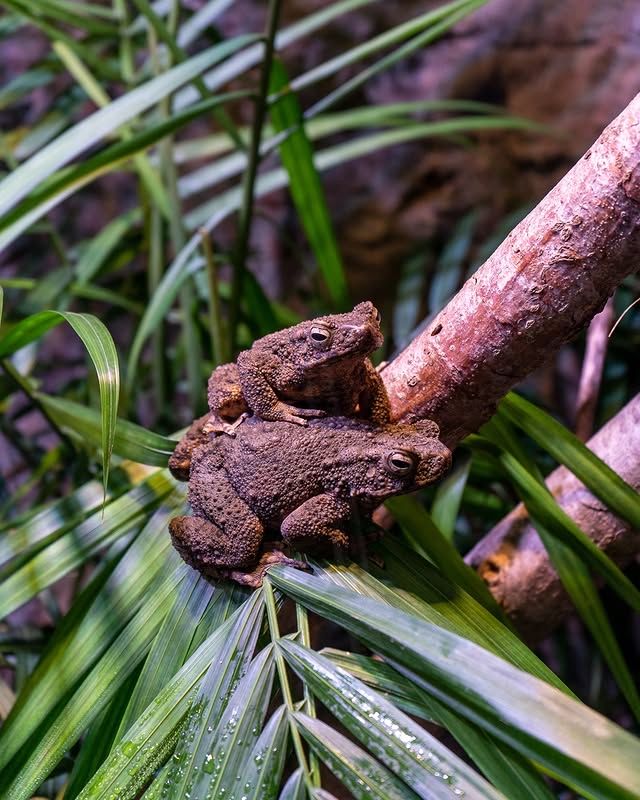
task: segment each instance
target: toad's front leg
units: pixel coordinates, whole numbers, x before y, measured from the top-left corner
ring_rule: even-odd
[[[327,493],[315,496],[306,501],[287,516],[282,523],[281,530],[284,541],[293,548],[306,550],[327,549],[327,546],[347,549],[349,542],[348,536],[342,528],[350,518],[352,509],[350,503],[346,500]]]

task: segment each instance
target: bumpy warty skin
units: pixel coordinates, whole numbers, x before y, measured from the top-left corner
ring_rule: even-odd
[[[330,414],[358,415],[379,422],[388,422],[390,407],[384,385],[367,357],[382,344],[379,313],[370,302],[363,302],[347,313],[319,317],[263,337],[239,355],[236,364],[224,364],[214,370],[208,384],[208,399],[212,415],[231,421],[247,410],[266,420],[286,420],[303,424],[306,417]],[[304,408],[311,413],[297,415]]]
[[[313,496],[326,493],[357,503],[364,512],[391,496],[412,491],[437,479],[449,468],[450,452],[438,439],[438,430],[434,423],[427,421],[411,425],[395,425],[377,426],[369,422],[344,417],[310,421],[306,428],[295,428],[285,423],[266,423],[251,419],[244,423],[235,440],[225,437],[221,443],[224,450],[224,468],[237,493],[268,526],[278,526],[286,515]],[[392,475],[384,463],[385,456],[397,450],[405,450],[417,454],[417,468],[405,476]]]

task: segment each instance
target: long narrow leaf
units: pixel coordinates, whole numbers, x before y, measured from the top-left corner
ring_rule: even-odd
[[[76,125],[15,170],[0,183],[0,216],[4,214],[47,177],[97,142],[160,101],[213,65],[255,40],[254,36],[248,35],[234,38],[214,46],[135,89],[96,112]]]
[[[79,795],[79,800],[103,800],[115,796],[123,800],[137,797],[151,775],[167,758],[175,747],[180,730],[191,707],[195,693],[203,677],[213,662],[217,660],[234,625],[252,616],[261,607],[261,599],[258,592],[253,596],[215,631],[210,635],[129,729],[96,774]]]
[[[410,674],[434,696],[527,757],[541,764],[574,788],[600,800],[630,800],[640,794],[640,776],[637,769],[640,747],[637,739],[584,705],[472,643],[444,630],[377,601],[329,585],[324,581],[281,567],[273,567],[269,578],[283,591],[310,609],[340,624]]]
[[[519,427],[558,461],[563,464],[571,471],[597,496],[610,508],[637,528],[640,528],[640,495],[616,473],[565,427],[548,414],[515,393],[511,393],[500,403],[500,411],[504,413],[512,423]]]
[[[282,62],[275,58],[273,63],[269,88],[272,93],[279,94],[269,111],[275,132],[293,130],[279,146],[280,157],[289,177],[289,186],[299,216],[334,304],[338,308],[346,307],[348,300],[347,283],[324,192],[314,161],[313,151],[305,131],[302,112],[297,97],[289,88],[289,80]]]
[[[356,800],[418,800],[419,795],[415,793],[365,751],[326,724],[297,711],[294,718],[302,734],[319,757],[345,786]]]
[[[92,360],[98,377],[101,411],[101,434],[103,478],[104,491],[106,496],[111,455],[115,433],[120,387],[120,377],[117,350],[110,334],[105,325],[94,315],[57,311],[44,311],[26,318],[12,328],[10,332],[0,339],[0,358],[5,358],[39,337],[52,327],[63,321],[67,321],[83,342]]]
[[[305,684],[309,685],[316,696],[346,728],[384,764],[414,790],[419,796],[442,800],[463,796],[470,799],[504,798],[461,759],[392,704],[345,671],[335,666],[326,658],[291,641],[281,640],[279,644],[289,664]]]

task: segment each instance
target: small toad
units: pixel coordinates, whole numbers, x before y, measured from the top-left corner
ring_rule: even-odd
[[[254,342],[251,348],[240,353],[236,362],[221,365],[213,371],[208,384],[208,400],[211,413],[195,421],[172,455],[169,466],[174,476],[181,480],[188,478],[191,455],[195,447],[206,442],[211,433],[233,434],[249,412],[267,421],[284,421],[302,426],[306,425],[309,418],[318,418],[329,414],[361,417],[379,423],[387,423],[390,417],[390,405],[385,387],[368,356],[383,344],[379,313],[371,302],[358,303],[351,312],[320,317],[268,335]]]
[[[266,422],[254,416],[238,428],[236,437],[217,437],[194,451],[189,480],[189,499],[194,515],[174,518],[169,525],[173,543],[186,562],[204,574],[218,577],[229,576],[248,585],[259,585],[264,569],[256,570],[265,533],[280,533],[284,543],[294,549],[320,551],[333,547],[344,549],[349,545],[348,523],[357,515],[368,518],[375,507],[391,496],[413,491],[438,479],[450,468],[451,452],[438,440],[439,429],[434,422],[425,420],[410,424],[383,424],[343,417],[310,420],[306,427],[293,426],[285,422]],[[261,561],[262,567],[284,557],[273,551]]]
[[[266,336],[254,342],[251,348],[240,353],[235,364],[226,364],[214,370],[209,381],[208,396],[214,424],[227,431],[228,419],[235,420],[243,413],[249,411],[267,421],[286,421],[305,426],[308,418],[327,414],[358,415],[376,422],[386,422],[389,418],[389,403],[381,378],[367,357],[383,343],[379,313],[371,302],[361,302],[350,312],[316,318]]]

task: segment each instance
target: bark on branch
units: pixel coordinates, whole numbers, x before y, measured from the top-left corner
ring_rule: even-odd
[[[600,135],[589,151],[513,232],[419,337],[381,372],[390,395],[395,420],[427,417],[438,421],[445,442],[453,448],[465,435],[478,429],[491,415],[501,397],[581,330],[602,307],[623,278],[640,266],[640,94]],[[570,606],[556,574],[523,508],[518,506],[467,557],[487,581],[494,594],[528,637],[535,639],[548,633]],[[561,467],[550,476],[549,484],[562,508],[602,547],[623,564],[640,550],[640,534],[610,513],[574,476]],[[605,461],[633,486],[640,489],[640,398],[636,398],[588,443]]]
[[[522,504],[521,503],[468,553],[465,560],[476,569],[524,636],[533,643],[544,637],[571,609],[571,603]],[[640,532],[618,518],[567,469],[560,467],[549,476],[547,484],[562,508],[614,561],[624,567],[640,550]],[[640,395],[637,395],[587,443],[590,448],[636,490],[640,490]]]
[[[445,441],[451,446],[488,420],[500,398],[582,329],[600,309],[625,276],[637,269],[640,262],[640,94],[606,129],[577,164],[511,234],[424,331],[381,373],[390,395],[395,419],[429,417],[439,422]]]

